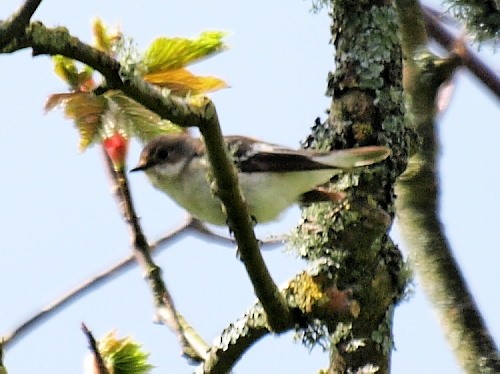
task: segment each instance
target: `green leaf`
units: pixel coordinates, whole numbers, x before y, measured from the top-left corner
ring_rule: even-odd
[[[153,366],[148,363],[149,354],[144,352],[139,344],[135,342],[129,337],[118,339],[115,332],[112,332],[107,334],[104,338],[100,339],[98,344],[98,348],[107,368],[111,373],[120,374],[145,374],[150,372]]]
[[[161,117],[144,107],[128,97],[122,91],[110,91],[105,94],[106,98],[116,104],[118,108],[124,116],[125,119],[122,130],[130,136],[135,136],[144,143],[160,135],[168,133],[176,133],[184,131],[182,128],[167,120],[162,119]]]
[[[79,148],[82,152],[97,139],[101,125],[101,116],[107,108],[106,102],[102,97],[93,95],[88,93],[79,93],[65,103],[65,116],[74,120],[75,125],[79,132],[80,138]]]
[[[224,50],[228,47],[221,40],[227,33],[215,31],[210,31],[201,33],[198,39],[172,38],[162,37],[155,39],[145,52],[142,61],[147,73],[152,73],[160,71],[181,68],[189,64]]]
[[[72,89],[80,89],[81,86],[85,86],[92,79],[93,69],[88,66],[84,66],[81,70],[78,70],[75,61],[66,57],[60,55],[52,56],[52,58],[54,65],[54,72],[67,83],[69,84]]]
[[[91,144],[97,140],[97,136],[101,127],[101,117],[107,107],[106,99],[101,96],[96,96],[87,92],[73,92],[69,93],[63,93],[50,95],[45,105],[45,112],[49,111],[60,105],[64,107],[65,116],[74,121],[75,126],[79,132],[80,136],[80,142],[79,147],[82,152]]]
[[[101,51],[105,52],[110,54],[112,45],[111,41],[111,37],[110,37],[107,29],[104,25],[101,19],[97,18],[93,22],[92,27],[92,31],[94,38],[94,46]]]

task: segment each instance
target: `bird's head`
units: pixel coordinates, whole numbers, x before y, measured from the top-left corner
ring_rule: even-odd
[[[162,177],[175,177],[197,153],[198,149],[194,139],[186,134],[170,134],[158,137],[149,142],[144,148],[141,153],[139,162],[137,166],[130,172],[143,171],[149,176]]]

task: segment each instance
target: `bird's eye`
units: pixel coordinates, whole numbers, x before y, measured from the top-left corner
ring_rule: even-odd
[[[168,160],[167,159],[169,154],[168,150],[164,148],[161,148],[157,150],[156,155],[157,160],[162,161]]]

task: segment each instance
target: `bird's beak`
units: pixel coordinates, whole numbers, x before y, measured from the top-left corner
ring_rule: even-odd
[[[148,162],[144,160],[140,160],[139,164],[134,168],[129,171],[132,172],[143,171],[147,169],[151,166]]]

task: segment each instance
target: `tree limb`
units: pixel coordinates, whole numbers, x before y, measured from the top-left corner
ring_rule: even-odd
[[[33,15],[43,0],[26,0],[21,6],[18,11],[13,14],[8,21],[0,23],[0,49],[1,49],[10,42],[13,38],[17,37],[23,33],[25,28],[27,27]]]
[[[351,292],[359,304],[359,313],[339,319],[324,317],[319,321],[324,327],[320,336],[329,342],[330,365],[325,372],[339,374],[362,372],[389,373],[392,348],[393,310],[403,294],[407,279],[401,254],[387,234],[394,216],[394,202],[393,183],[404,167],[405,158],[404,145],[409,140],[402,125],[401,53],[392,3],[375,1],[349,2],[337,1],[329,13],[332,18],[331,39],[335,49],[335,71],[328,75],[328,94],[332,97],[328,118],[325,122],[316,121],[304,145],[308,148],[350,148],[363,145],[385,145],[391,147],[392,155],[381,164],[333,180],[333,190],[348,191],[347,206],[339,211],[330,205],[318,204],[303,211],[303,219],[297,233],[300,254],[308,259],[325,262],[320,274],[331,281],[330,288],[333,293]]]
[[[40,325],[54,316],[59,312],[88,293],[104,285],[137,264],[132,253],[107,269],[95,275],[61,296],[42,309],[22,322],[10,332],[2,335],[5,348],[10,348],[18,342],[21,338]],[[233,239],[216,234],[209,230],[203,223],[192,217],[187,217],[179,226],[173,229],[161,238],[150,244],[150,249],[153,254],[165,248],[168,244],[172,244],[177,241],[190,232],[201,235],[205,237],[212,242],[218,242],[222,245],[228,245],[232,246],[236,243]],[[282,239],[269,238],[262,241],[263,245],[268,246],[274,246],[281,243]]]
[[[134,257],[136,261],[142,269],[153,296],[155,306],[158,319],[175,333],[181,345],[183,353],[188,357],[197,361],[202,360],[203,352],[197,352],[184,332],[175,307],[173,299],[164,282],[162,276],[162,270],[153,260],[151,256],[151,250],[137,218],[128,186],[128,182],[125,174],[123,168],[115,169],[113,163],[105,151],[103,151],[106,163],[106,168],[108,172],[122,216],[129,229]]]
[[[459,62],[455,56],[442,60],[430,54],[426,49],[427,38],[420,6],[416,0],[396,0],[400,26],[404,59],[404,75],[403,79],[406,96],[407,117],[409,124],[418,136],[419,141],[404,173],[399,179],[396,185],[398,219],[425,292],[431,300],[440,320],[446,336],[461,366],[469,373],[496,372],[500,371],[500,363],[496,347],[453,256],[438,215],[439,181],[437,177],[437,164],[438,144],[434,127],[435,100],[439,86],[450,77]]]
[[[498,98],[500,98],[500,77],[492,70],[468,48],[464,46],[459,46],[464,43],[453,36],[441,23],[433,10],[425,6],[423,8],[423,14],[429,35],[451,53],[458,53],[462,64],[473,74]]]
[[[227,215],[230,228],[233,232],[238,245],[239,254],[253,285],[256,295],[261,302],[266,313],[269,325],[276,332],[282,331],[291,321],[291,314],[284,300],[272,278],[263,259],[253,228],[253,223],[241,194],[235,169],[227,155],[222,133],[220,129],[216,112],[212,102],[207,99],[203,111],[206,115],[206,120],[199,125],[200,131],[204,138],[210,164],[213,165],[212,172],[217,182],[216,193],[224,205]]]
[[[105,365],[101,354],[98,348],[97,343],[91,331],[87,327],[83,322],[81,325],[82,330],[86,337],[89,344],[89,347],[91,351],[96,364],[94,368],[98,370],[96,374],[109,374],[109,371]]]

